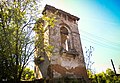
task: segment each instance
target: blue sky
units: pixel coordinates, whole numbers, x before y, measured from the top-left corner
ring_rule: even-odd
[[[92,67],[95,72],[99,72],[104,71],[107,69],[105,68],[109,68],[113,69],[111,64],[110,59],[113,59],[115,66],[118,74],[118,68],[120,64],[120,27],[120,6],[119,8],[120,3],[119,0],[118,1],[116,0],[43,0],[42,5],[45,6],[45,4],[51,5],[59,9],[61,9],[67,12],[79,17],[80,18],[79,23],[78,21],[80,35],[82,43],[83,50],[85,53],[85,45],[88,49],[90,47],[88,46],[93,46],[94,48],[92,60],[93,61],[95,62],[93,66]]]

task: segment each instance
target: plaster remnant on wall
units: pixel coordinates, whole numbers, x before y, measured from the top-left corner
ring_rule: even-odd
[[[54,70],[53,71],[53,76],[57,76],[55,77],[58,78],[62,77],[62,75]]]
[[[67,57],[62,57],[61,60],[61,66],[65,67],[67,69],[75,68],[75,67],[79,66],[78,60],[76,59],[71,58]]]

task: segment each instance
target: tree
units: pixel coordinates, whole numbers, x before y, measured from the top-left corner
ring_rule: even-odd
[[[92,53],[94,49],[91,45],[89,49],[87,49],[87,46],[86,48],[85,46],[86,50],[85,54],[86,52],[85,60],[86,68],[87,70],[91,70],[91,66],[95,63],[93,61],[92,63],[91,56],[92,58]]]
[[[32,54],[34,53],[35,49],[30,47],[34,44],[34,40],[30,39],[31,37],[32,39],[31,35],[32,29],[30,27],[33,21],[32,15],[31,14],[29,21],[28,18],[27,14],[28,12],[30,16],[31,11],[27,11],[27,9],[34,5],[37,2],[35,2],[31,0],[25,0],[27,1],[19,0],[10,0],[12,1],[6,0],[2,0],[0,4],[0,34],[1,32],[0,39],[0,46],[1,52],[0,56],[2,61],[1,62],[5,65],[1,67],[5,68],[0,72],[4,71],[4,72],[1,77],[2,78],[6,78],[8,80],[14,79],[15,81],[19,81],[21,78],[22,73],[24,69],[28,64],[29,60],[30,59]]]
[[[15,80],[15,82],[19,82],[22,76],[22,74],[24,70],[28,64],[31,60],[31,58],[34,59],[33,56],[35,55],[33,55],[36,50],[36,47],[41,44],[41,40],[37,41],[38,43],[35,44],[35,40],[34,33],[33,29],[37,19],[41,17],[38,16],[39,13],[38,8],[38,4],[36,3],[40,3],[36,0],[1,0],[0,3],[0,80],[6,79],[9,80]],[[47,20],[49,27],[51,20],[50,18],[48,23],[48,20],[46,19],[43,20]],[[53,20],[51,24],[53,25]],[[43,26],[39,27],[42,28],[42,27]],[[42,47],[41,49],[43,49]]]
[[[92,83],[119,83],[120,81],[120,76],[116,76],[114,72],[109,68],[105,71],[107,72],[103,72],[96,74],[89,73],[89,78],[90,78]],[[90,70],[89,72],[91,72]]]

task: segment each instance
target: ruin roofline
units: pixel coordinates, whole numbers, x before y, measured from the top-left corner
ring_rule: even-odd
[[[43,11],[42,14],[44,14],[46,10],[49,10],[53,12],[57,12],[56,11],[61,14],[66,15],[70,18],[74,19],[72,20],[77,20],[77,21],[81,18],[76,17],[78,16],[71,15],[71,14],[64,11],[60,9],[58,9],[52,6],[46,4],[46,6],[45,6]]]

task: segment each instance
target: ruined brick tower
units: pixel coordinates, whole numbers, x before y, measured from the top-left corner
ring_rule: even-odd
[[[40,76],[37,74],[41,74],[39,72],[40,71],[39,69],[41,66],[41,73],[44,72],[45,75],[43,75],[44,77],[59,78],[63,77],[76,78],[82,78],[87,81],[87,72],[85,66],[84,58],[83,53],[81,42],[80,35],[78,30],[78,26],[77,22],[79,19],[79,18],[75,16],[56,8],[48,5],[46,5],[44,11],[42,12],[47,13],[55,13],[57,10],[57,21],[54,27],[55,28],[50,28],[48,32],[49,41],[47,42],[51,45],[54,46],[53,52],[52,53],[52,57],[51,55],[50,59],[44,59],[47,60],[43,62],[42,65],[40,63],[40,67],[35,66],[35,71],[37,76]]]

